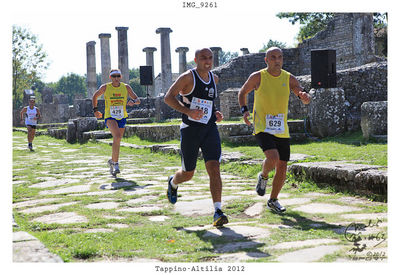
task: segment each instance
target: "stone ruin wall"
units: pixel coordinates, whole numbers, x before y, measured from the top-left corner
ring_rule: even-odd
[[[339,71],[337,73],[337,86],[343,88],[345,96],[348,113],[346,114],[355,121],[349,122],[354,125],[350,130],[354,130],[359,129],[359,124],[361,117],[361,106],[363,102],[372,101],[387,101],[387,61],[381,61],[368,64],[357,67]],[[230,88],[220,94],[220,110],[229,110],[225,117],[234,116],[241,116],[237,100],[237,94],[240,88]],[[300,100],[291,92],[289,100],[289,111],[288,115],[289,119],[303,119],[307,116],[308,110],[307,105],[302,104]],[[302,86],[309,91],[311,88],[311,75],[304,75],[297,77]],[[248,107],[252,111],[254,91],[248,94]]]

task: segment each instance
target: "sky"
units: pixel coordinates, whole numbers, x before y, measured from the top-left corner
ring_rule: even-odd
[[[101,74],[100,41],[98,34],[103,33],[110,33],[111,68],[118,67],[118,46],[116,26],[129,27],[128,38],[129,68],[146,65],[145,54],[142,49],[146,47],[156,47],[154,54],[154,67],[156,76],[161,70],[160,35],[155,32],[158,27],[168,27],[172,29],[170,36],[172,72],[179,72],[179,55],[174,51],[178,47],[188,47],[187,61],[193,60],[195,49],[206,47],[221,47],[224,51],[237,52],[241,54],[240,48],[246,47],[252,52],[257,52],[271,39],[286,43],[288,47],[295,45],[295,38],[299,28],[299,24],[293,25],[286,19],[280,19],[276,17],[276,13],[285,10],[281,8],[277,9],[259,9],[255,6],[248,12],[241,13],[241,6],[236,6],[235,1],[221,0],[210,1],[217,8],[189,8],[186,1],[159,1],[147,0],[149,1],[111,2],[98,1],[96,5],[91,1],[82,1],[71,10],[70,6],[61,4],[57,10],[53,10],[54,3],[32,12],[29,9],[13,19],[13,23],[28,29],[37,36],[40,43],[47,54],[50,65],[43,78],[44,82],[51,82],[58,81],[62,76],[72,72],[82,75],[86,74],[86,42],[95,41],[96,61],[96,72]],[[197,1],[195,5],[200,6],[202,1]]]

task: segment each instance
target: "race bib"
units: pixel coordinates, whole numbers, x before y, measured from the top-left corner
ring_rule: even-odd
[[[265,132],[271,134],[283,134],[285,131],[284,114],[279,114],[275,116],[267,114],[266,117],[266,127],[264,131]]]
[[[112,118],[118,119],[122,119],[124,116],[124,111],[123,106],[111,106],[110,109],[110,114]]]
[[[197,109],[202,110],[204,114],[202,118],[198,120],[193,119],[189,117],[188,118],[189,120],[205,124],[207,124],[212,114],[212,110],[213,102],[210,100],[201,99],[194,97],[193,97],[191,102],[190,109]]]

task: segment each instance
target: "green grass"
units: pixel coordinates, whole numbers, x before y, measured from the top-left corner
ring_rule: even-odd
[[[83,144],[69,144],[64,140],[59,140],[46,136],[37,136],[34,142],[36,152],[30,152],[26,149],[13,149],[13,180],[24,182],[19,184],[13,184],[13,203],[46,198],[57,198],[55,202],[39,204],[35,206],[72,202],[76,203],[62,207],[55,211],[27,214],[20,212],[31,207],[13,208],[14,219],[20,227],[14,230],[26,231],[40,240],[53,253],[57,253],[65,262],[96,261],[107,259],[151,258],[167,262],[212,262],[222,254],[214,252],[216,247],[229,241],[222,238],[207,238],[203,236],[206,230],[194,231],[182,230],[187,227],[209,225],[213,217],[197,215],[188,218],[173,211],[173,206],[168,203],[165,194],[165,188],[155,188],[145,195],[129,194],[129,188],[121,188],[115,193],[103,195],[85,195],[69,196],[65,194],[49,195],[41,195],[39,191],[56,189],[60,187],[38,188],[30,188],[31,184],[42,182],[49,176],[59,179],[82,175],[78,181],[61,187],[85,184],[96,178],[100,183],[92,185],[90,191],[99,191],[99,184],[119,182],[107,176],[105,161],[111,154],[111,146],[102,143],[90,142]],[[254,248],[239,250],[247,252],[262,252],[275,255],[271,257],[251,260],[257,262],[274,262],[274,257],[289,251],[283,249],[273,253],[267,247],[282,242],[324,238],[337,239],[342,245],[348,245],[342,236],[331,230],[337,228],[333,223],[341,219],[340,214],[308,214],[295,211],[289,207],[285,215],[273,215],[265,210],[259,218],[249,217],[244,214],[245,210],[259,201],[257,196],[238,196],[226,205],[225,212],[229,215],[230,223],[251,222],[245,226],[256,226],[265,224],[288,225],[292,228],[271,228],[269,236],[263,240],[264,243]],[[292,146],[292,152],[314,155],[313,161],[336,160],[355,160],[365,163],[385,165],[387,145],[362,141],[359,133]],[[168,176],[163,167],[180,166],[180,157],[172,154],[150,153],[150,149],[132,149],[121,147],[121,169],[131,169],[145,174],[142,179]],[[353,194],[338,193],[330,188],[320,188],[312,181],[296,179],[289,174],[282,191],[292,197],[302,197],[311,192],[325,193],[329,196],[314,198],[313,202],[327,202],[343,205],[339,198]],[[162,209],[147,213],[118,212],[114,209],[92,209],[85,207],[90,204],[103,202],[107,199],[120,203],[120,207],[129,207],[126,201],[148,195],[155,196],[148,204],[162,204]],[[254,190],[254,184],[257,173],[261,170],[261,165],[246,165],[233,162],[221,165],[221,170],[230,175],[237,175],[243,180],[239,183],[231,182],[228,186],[239,187],[243,190]],[[87,218],[87,222],[68,224],[47,224],[32,221],[38,216],[62,212],[74,212]],[[209,194],[207,183],[209,179],[199,178],[207,176],[203,160],[197,162],[197,169],[193,183],[185,185],[195,187],[201,183],[205,187],[200,190],[193,190],[192,195]],[[257,146],[236,146],[223,144],[223,151],[240,151],[248,158],[263,159],[263,154]],[[361,213],[387,213],[387,204],[357,204]],[[94,167],[79,163],[73,163],[74,160],[99,160],[104,159],[104,172],[100,171],[87,176],[82,173],[93,171]],[[155,144],[133,137],[122,140],[124,142],[145,145]],[[26,145],[26,133],[13,132],[18,139],[18,146]],[[162,222],[151,222],[148,215],[164,215],[170,218]],[[340,251],[333,257],[328,257],[323,261],[333,261],[338,257],[346,257],[346,251]],[[113,231],[101,233],[84,233],[89,229],[107,229]],[[231,191],[226,188],[223,192],[224,196],[237,195],[236,191]],[[114,224],[125,224],[127,228],[113,228]],[[129,181],[140,186],[135,180],[128,177],[122,181]],[[322,226],[314,229],[311,225],[317,221]],[[73,152],[62,152],[61,149],[77,150]],[[123,217],[125,219],[107,218],[105,216]],[[166,143],[180,144],[178,140]]]

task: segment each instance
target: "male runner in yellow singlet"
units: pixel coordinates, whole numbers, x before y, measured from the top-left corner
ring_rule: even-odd
[[[264,153],[266,158],[263,162],[262,171],[258,175],[258,181],[256,188],[258,195],[263,196],[264,195],[269,172],[275,169],[275,175],[272,181],[272,187],[270,198],[267,203],[267,207],[273,211],[278,213],[282,213],[286,210],[278,201],[278,196],[286,177],[287,163],[290,158],[290,138],[287,119],[289,96],[291,90],[301,100],[303,104],[309,104],[311,97],[301,86],[298,80],[290,73],[282,69],[283,61],[283,51],[275,46],[266,51],[265,61],[268,67],[251,74],[238,93],[238,99],[245,124],[252,125],[248,119],[249,113],[246,103],[246,95],[250,92],[255,90],[253,115],[254,133],[257,141]]]
[[[114,176],[120,172],[118,160],[119,160],[120,144],[125,129],[126,119],[128,116],[126,109],[126,105],[132,106],[135,104],[140,104],[140,100],[129,85],[120,81],[122,76],[119,69],[112,69],[109,76],[111,80],[111,82],[101,85],[99,89],[94,93],[92,100],[94,114],[96,118],[101,118],[102,114],[97,107],[97,98],[104,94],[105,106],[105,115],[104,115],[106,127],[110,129],[113,137],[112,152],[112,157],[108,162],[110,169],[110,173]],[[128,96],[133,99],[128,101]]]

